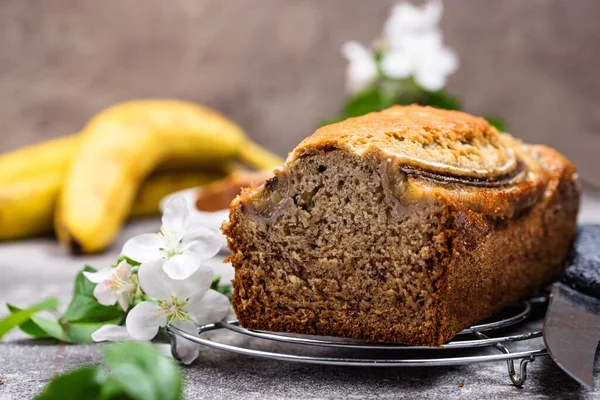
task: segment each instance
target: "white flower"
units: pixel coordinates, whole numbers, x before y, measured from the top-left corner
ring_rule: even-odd
[[[384,26],[384,37],[388,45],[393,48],[398,47],[405,36],[426,33],[437,30],[443,11],[443,5],[441,0],[432,0],[419,7],[407,2],[403,2],[399,3],[394,6],[390,15]]]
[[[213,277],[213,271],[209,267],[201,266],[190,276],[186,279],[179,280],[171,279],[163,270],[161,261],[153,261],[141,266],[138,275],[141,288],[145,294],[157,300],[158,304],[148,301],[144,301],[136,305],[129,313],[126,319],[126,327],[130,337],[134,340],[145,341],[151,340],[157,333],[160,327],[173,326],[197,337],[197,325],[211,323],[218,321],[225,317],[229,310],[229,301],[227,297],[217,291],[210,289]],[[198,355],[199,349],[196,343],[183,339],[177,343],[176,349],[180,360],[185,363],[191,363]]]
[[[419,35],[405,36],[400,47],[393,48],[383,57],[381,66],[384,73],[391,78],[403,79],[412,76],[421,87],[429,91],[439,91],[445,86],[448,76],[455,72],[458,67],[458,57],[451,49],[443,45],[441,35],[437,32],[431,32]]]
[[[185,279],[195,272],[203,261],[210,259],[220,251],[222,239],[218,232],[201,225],[197,222],[190,219],[188,207],[184,197],[175,197],[166,206],[163,214],[161,231],[157,234],[142,234],[131,239],[126,242],[123,249],[123,254],[131,259],[141,263],[142,270],[146,263],[159,261],[165,272],[173,279]]]
[[[342,52],[348,63],[346,74],[346,88],[349,93],[356,93],[364,89],[374,82],[377,77],[377,67],[372,52],[356,41],[349,41],[344,44],[342,48]]]
[[[108,267],[95,272],[90,272],[84,271],[83,273],[86,278],[92,282],[97,284],[94,289],[93,293],[98,302],[103,305],[108,306],[114,305],[118,301],[123,310],[127,311],[133,294],[137,287],[131,276],[131,266],[124,260],[119,263],[116,268]]]
[[[130,339],[130,337],[126,327],[118,325],[110,324],[106,324],[99,328],[98,330],[94,331],[91,335],[92,340],[96,342],[109,341],[125,341]]]
[[[394,8],[384,27],[384,33],[385,53],[381,62],[381,67],[384,74],[389,77],[399,79],[413,77],[418,85],[429,91],[439,91],[445,86],[448,76],[455,72],[458,67],[458,56],[449,48],[444,46],[442,35],[438,27],[443,11],[443,5],[441,0],[430,0],[421,7],[405,2],[397,4]]]

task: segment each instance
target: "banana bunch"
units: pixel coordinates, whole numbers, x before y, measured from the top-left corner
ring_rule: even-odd
[[[258,169],[272,168],[282,164],[283,160],[250,141],[240,127],[215,111],[196,104],[173,100],[140,100],[118,104],[103,111],[90,120],[80,133],[49,141],[0,156],[0,240],[22,238],[51,232],[53,227],[60,241],[74,252],[90,253],[103,250],[113,242],[127,218],[149,215],[157,212],[159,200],[168,193],[189,187],[205,184],[221,178],[230,172],[238,160]]]

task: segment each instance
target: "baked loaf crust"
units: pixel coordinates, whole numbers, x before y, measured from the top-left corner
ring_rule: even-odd
[[[229,258],[235,269],[233,305],[241,325],[254,329],[347,337],[415,345],[439,345],[451,339],[456,333],[540,288],[560,276],[574,233],[581,192],[574,166],[560,154],[545,146],[524,144],[507,134],[501,134],[484,120],[464,113],[417,106],[395,107],[321,128],[297,146],[271,180],[260,186],[248,188],[230,204],[230,220],[222,227],[233,255]]]

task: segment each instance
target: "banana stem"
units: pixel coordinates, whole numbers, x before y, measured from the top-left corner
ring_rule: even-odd
[[[249,140],[242,146],[240,153],[240,159],[244,162],[253,167],[260,170],[265,169],[271,169],[283,165],[284,160],[280,157],[259,145]]]

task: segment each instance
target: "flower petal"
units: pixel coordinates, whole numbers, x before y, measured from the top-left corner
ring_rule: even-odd
[[[97,330],[92,333],[91,336],[92,340],[96,342],[109,341],[123,341],[131,339],[126,327],[118,325],[110,324],[106,324],[101,327]]]
[[[346,72],[346,88],[349,93],[357,93],[373,83],[377,76],[377,68],[373,54],[360,43],[353,41],[349,41],[343,45],[342,52],[345,58],[349,61]]]
[[[143,263],[158,259],[162,257],[160,250],[163,246],[163,241],[158,234],[142,234],[134,237],[128,240],[123,247],[122,254],[131,259],[138,262]]]
[[[381,64],[382,69],[383,73],[389,77],[397,79],[401,79],[406,78],[411,75],[412,71],[412,66],[411,61],[409,55],[405,52],[401,50],[394,50],[396,51],[391,51],[383,57]]]
[[[447,75],[453,74],[457,70],[459,65],[459,61],[458,57],[455,52],[451,49],[447,47],[443,47],[439,52],[437,56],[436,64],[438,69],[443,73]]]
[[[185,309],[190,315],[193,320],[199,325],[217,322],[224,318],[228,313],[230,306],[229,299],[224,295],[214,290],[210,289],[202,297],[198,296],[191,297],[186,306]]]
[[[198,268],[201,262],[197,257],[190,253],[186,253],[174,256],[169,259],[165,260],[163,267],[164,272],[172,279],[181,280],[186,279],[192,275]]]
[[[173,358],[173,355],[172,344],[168,343],[153,343],[154,347],[162,354],[167,357],[172,358]]]
[[[222,237],[221,233],[209,228],[200,226],[202,227],[195,227],[191,232],[184,235],[182,242],[182,248],[183,252],[192,252],[197,259],[201,261],[209,259],[215,256],[221,249]]]
[[[83,275],[90,281],[94,283],[100,283],[111,278],[113,273],[114,273],[114,269],[111,267],[105,267],[107,268],[103,268],[96,272],[93,272],[83,271]]]
[[[207,265],[201,264],[195,272],[191,276],[186,279],[180,280],[171,280],[174,295],[181,299],[187,299],[196,296],[202,296],[210,289],[214,275],[213,269]]]
[[[174,350],[178,360],[187,365],[191,364],[199,355],[200,345],[176,335],[173,336],[175,343],[175,348]],[[198,336],[197,326],[192,320],[182,321],[177,320],[172,325],[191,335]]]
[[[383,28],[384,36],[393,48],[396,46],[398,40],[407,35],[422,34],[437,28],[443,12],[443,5],[441,0],[432,0],[419,7],[407,2],[402,2],[393,7],[389,17],[385,23]]]
[[[166,260],[160,259],[154,261],[142,264],[138,272],[138,276],[140,287],[146,295],[159,300],[166,299],[175,294],[172,285],[173,280],[169,278],[163,270],[163,264]]]
[[[149,296],[158,300],[169,299],[172,295],[184,300],[194,295],[203,295],[210,288],[214,274],[213,270],[207,265],[200,265],[196,271],[186,279],[171,279],[164,271],[161,263],[150,263],[142,265],[138,274],[141,289]]]
[[[154,338],[156,335],[160,326],[164,326],[166,322],[163,314],[158,311],[160,311],[157,305],[147,301],[145,301],[136,305],[128,314],[126,320],[126,324],[127,330],[132,339],[140,341],[148,341]]]
[[[345,58],[349,61],[363,60],[372,58],[371,52],[364,46],[360,43],[356,41],[348,41],[342,45],[342,53]]]
[[[115,304],[117,300],[116,296],[112,295],[113,291],[109,286],[102,283],[100,283],[95,286],[93,293],[94,296],[97,300],[99,304],[106,306],[111,306]]]
[[[117,300],[123,311],[127,311],[129,307],[129,296],[126,294],[122,294],[118,296]]]
[[[131,266],[125,259],[118,264],[114,270],[114,274],[120,278],[121,279],[126,281],[130,281],[131,279]]]
[[[432,29],[436,27],[439,23],[443,13],[443,4],[441,0],[431,0],[424,4],[422,8],[422,12],[420,24],[425,29]]]
[[[175,232],[184,232],[187,226],[189,213],[188,207],[184,197],[178,196],[168,202],[163,213],[162,220],[162,229]]]
[[[446,76],[435,69],[429,69],[421,68],[416,72],[414,76],[417,83],[423,88],[429,91],[439,91],[445,86],[446,82]]]

